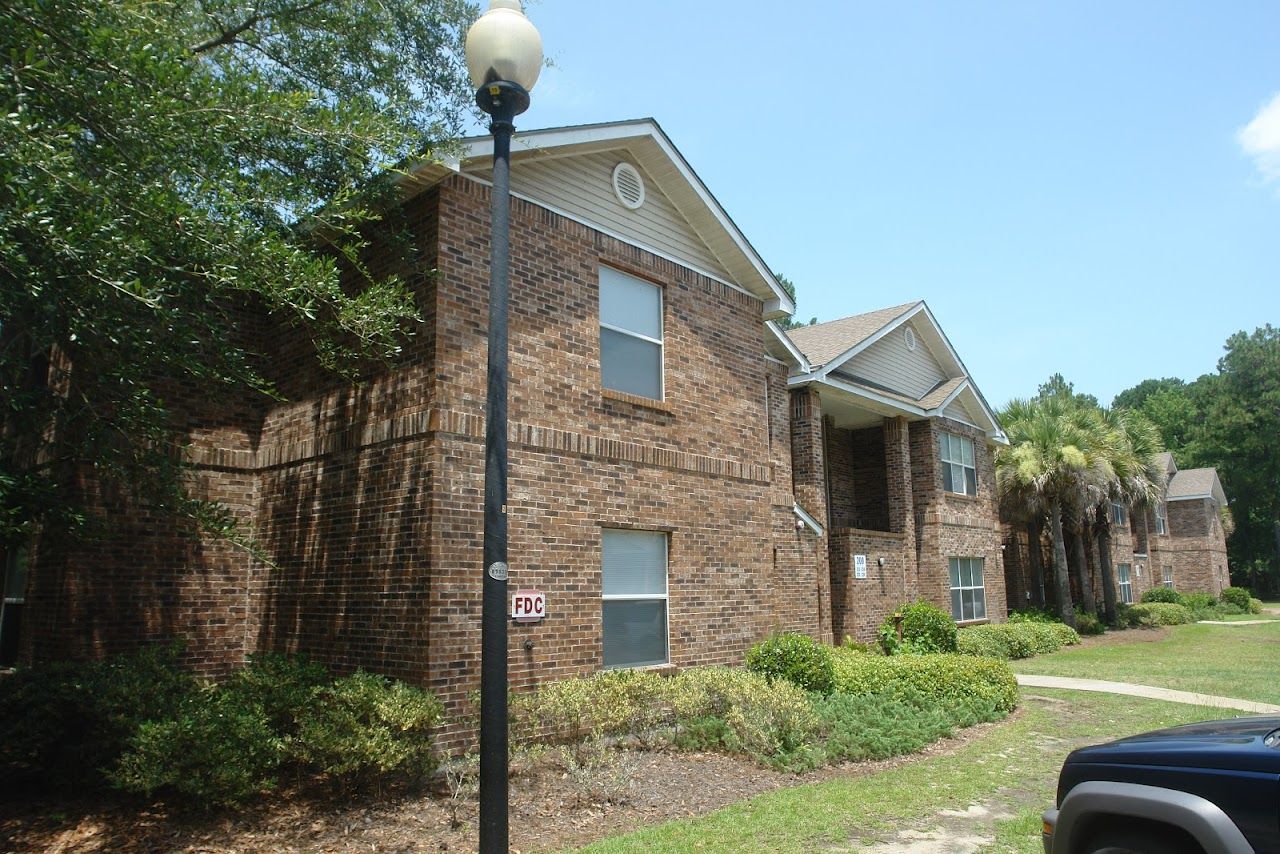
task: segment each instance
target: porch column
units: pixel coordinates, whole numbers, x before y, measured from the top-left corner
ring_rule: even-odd
[[[911,599],[919,595],[914,506],[912,492],[912,470],[910,446],[909,424],[903,416],[892,418],[885,418],[883,424],[885,455],[887,501],[890,531],[903,534],[903,563],[909,569],[905,591]]]
[[[832,641],[831,578],[829,566],[829,546],[830,536],[821,402],[817,390],[809,386],[791,390],[792,488],[796,503],[827,528],[827,536],[815,548],[816,561],[814,582],[817,637],[824,641]]]
[[[823,432],[823,420],[819,393],[810,386],[792,390],[792,415],[791,424],[793,465],[792,469],[794,494],[801,507],[825,525],[829,524]]]

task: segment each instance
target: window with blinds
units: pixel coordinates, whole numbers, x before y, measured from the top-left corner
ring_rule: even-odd
[[[667,576],[668,538],[666,533],[605,528],[602,533],[603,662],[606,669],[657,665],[668,663],[668,599]]]

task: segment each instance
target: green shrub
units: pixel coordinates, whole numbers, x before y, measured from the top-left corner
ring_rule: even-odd
[[[995,625],[969,627],[958,631],[957,644],[958,652],[965,655],[982,656],[1007,660],[1015,657],[1011,649],[1009,633],[997,630]]]
[[[1161,586],[1152,588],[1146,591],[1142,594],[1140,602],[1144,604],[1149,603],[1161,603],[1184,604],[1183,600],[1183,596],[1174,589]]]
[[[1007,712],[1016,707],[1018,695],[1016,679],[1006,662],[991,658],[956,654],[934,654],[880,657],[842,650],[835,650],[836,690],[852,694],[880,693],[900,685],[907,685],[936,700],[948,701],[974,698],[992,703],[996,710]]]
[[[783,679],[805,690],[826,694],[831,692],[834,680],[834,666],[830,648],[819,643],[807,635],[796,633],[775,634],[751,647],[746,656],[746,666],[749,671],[764,675],[770,681]]]
[[[1047,623],[1049,628],[1054,634],[1059,642],[1059,646],[1078,645],[1080,642],[1080,637],[1076,630],[1064,623],[1058,622]]]
[[[1251,614],[1261,614],[1263,609],[1263,604],[1262,600],[1254,598],[1249,598],[1248,613]]]
[[[895,619],[891,616],[885,620],[878,632],[878,638],[883,649],[888,655],[903,652],[921,654],[955,652],[957,648],[957,627],[950,614],[930,603],[918,601],[898,608],[896,613],[902,617],[903,639],[901,644],[898,640]]]
[[[97,662],[57,662],[21,669],[0,681],[0,730],[6,734],[0,741],[0,778],[29,780],[57,787],[95,787],[105,782],[104,773],[113,766],[144,722],[172,718],[196,687],[195,681],[176,668],[177,646],[159,646]]]
[[[1251,593],[1247,588],[1232,587],[1228,587],[1223,589],[1219,597],[1220,601],[1225,604],[1231,604],[1241,609],[1241,613],[1247,613],[1249,608]]]
[[[914,752],[940,738],[950,736],[956,728],[970,726],[979,722],[998,720],[1006,715],[991,701],[974,697],[954,698],[942,701],[910,686],[894,686],[884,691],[871,694],[850,694],[838,692],[815,701],[815,709],[820,722],[821,759],[828,762],[868,759],[880,759]]]
[[[630,670],[612,670],[582,678],[568,679],[544,685],[535,692],[516,694],[511,697],[509,707],[513,741],[518,744],[539,741],[561,742],[594,736],[643,733],[663,723],[669,723],[667,695],[670,691],[670,680],[650,671]]]
[[[1219,613],[1224,616],[1230,616],[1241,615],[1247,613],[1246,610],[1232,603],[1221,603],[1218,608]]]
[[[277,735],[262,708],[244,693],[208,686],[186,701],[176,717],[143,723],[109,778],[117,788],[149,795],[161,789],[172,791],[201,805],[237,803],[275,785],[275,772],[287,756],[283,740]]]
[[[1216,608],[1218,602],[1212,594],[1200,592],[1183,593],[1181,603],[1193,611],[1199,610],[1212,609]]]
[[[766,760],[801,750],[811,742],[818,722],[807,693],[786,680],[770,681],[762,675],[732,668],[704,667],[685,670],[672,679],[669,697],[678,730],[694,722],[714,717],[724,721],[729,735],[724,745],[728,749]]]
[[[1105,627],[1101,620],[1094,614],[1086,612],[1081,612],[1076,615],[1076,628],[1079,635],[1097,635],[1101,634],[1105,631]]]
[[[375,773],[405,773],[414,778],[431,773],[437,766],[432,750],[432,730],[442,717],[444,707],[431,693],[404,683],[359,670],[354,674],[334,680],[332,684],[317,691],[312,704],[299,719],[295,755],[322,773],[345,779],[370,776]]]
[[[969,655],[984,655],[995,658],[1008,659],[1025,658],[1058,650],[1064,643],[1052,624],[1035,621],[994,624],[969,627],[960,630],[958,634],[958,652]]]
[[[296,734],[300,716],[306,712],[317,690],[330,682],[330,675],[324,666],[310,661],[304,655],[292,658],[276,653],[264,653],[251,656],[249,664],[235,673],[223,687],[223,691],[235,694],[244,705],[258,707],[276,734],[287,739]]]
[[[868,652],[879,651],[879,646],[873,647],[871,644],[855,641],[851,635],[845,635],[844,639],[841,646],[846,649],[859,652]]]
[[[1135,628],[1139,627],[1137,616],[1133,611],[1133,604],[1117,603],[1116,607],[1117,613],[1116,628]]]
[[[1031,606],[1009,611],[1008,620],[1013,623],[1023,623],[1027,622],[1040,623],[1061,623],[1059,616],[1046,608],[1039,608]]]
[[[1151,627],[1175,625],[1193,622],[1193,614],[1184,606],[1176,603],[1156,603],[1142,603],[1131,607],[1130,612],[1137,625],[1143,627]]]

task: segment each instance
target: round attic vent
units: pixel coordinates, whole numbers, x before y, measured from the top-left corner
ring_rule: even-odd
[[[913,351],[916,349],[917,344],[917,340],[913,329],[907,326],[904,330],[904,339],[908,350]]]
[[[627,209],[634,210],[639,208],[644,204],[645,194],[644,182],[638,170],[628,162],[620,162],[614,169],[612,175],[612,183],[615,194],[619,200]]]

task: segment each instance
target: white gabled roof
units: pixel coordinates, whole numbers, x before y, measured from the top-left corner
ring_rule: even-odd
[[[764,319],[774,319],[793,314],[796,306],[749,242],[654,119],[644,119],[516,132],[512,142],[512,169],[518,169],[521,160],[559,158],[626,147],[637,160],[637,164],[655,182],[731,276],[730,284],[764,301]],[[451,172],[460,174],[492,157],[492,137],[487,136],[462,139],[460,155],[443,165],[429,164],[419,168],[404,184],[412,189],[432,185]]]
[[[820,383],[867,401],[878,411],[891,410],[918,417],[950,417],[944,411],[955,402],[961,401],[966,411],[973,413],[983,423],[972,425],[985,431],[994,442],[1008,443],[995,414],[972,380],[959,355],[924,301],[918,301],[811,326],[799,327],[787,333],[813,367],[794,371],[788,383],[792,386]],[[913,320],[926,345],[948,377],[922,396],[915,397],[861,383],[838,372],[841,367],[903,325]]]

